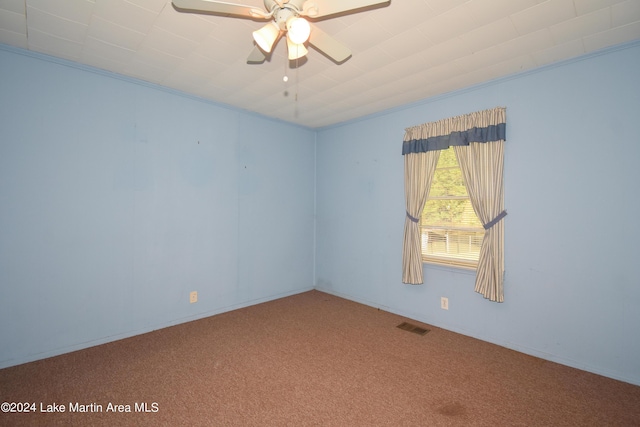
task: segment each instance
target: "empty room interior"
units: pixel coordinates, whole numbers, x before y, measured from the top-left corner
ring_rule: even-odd
[[[12,404],[0,414],[0,424],[175,424],[212,425],[358,425],[509,425],[509,416],[523,416],[526,384],[541,384],[540,399],[554,387],[574,390],[563,409],[587,407],[582,398],[601,402],[600,414],[616,407],[620,420],[607,425],[640,425],[640,225],[640,72],[640,2],[633,0],[488,0],[296,1],[246,0],[247,9],[197,11],[206,1],[143,0],[51,2],[40,0],[0,1],[0,401]],[[503,229],[499,298],[476,291],[477,268],[418,259],[419,284],[404,280],[406,229],[420,226],[407,207],[404,145],[410,128],[497,108],[504,110],[503,215],[484,227]],[[307,55],[293,59],[286,25],[269,53],[255,44],[251,34],[285,12],[309,18],[312,38],[298,45]],[[514,383],[522,364],[552,377],[557,368],[576,372],[580,379],[553,387],[527,374]],[[498,389],[489,401],[506,405],[491,411],[482,403],[454,396],[454,388],[482,387]],[[430,387],[429,358],[442,361],[459,380]],[[157,372],[141,375],[164,392],[127,392],[142,365]],[[566,425],[532,403],[531,425]],[[382,361],[411,370],[411,377],[396,385]],[[617,392],[602,397],[579,391],[600,380]],[[571,415],[583,425],[608,424],[577,409]],[[386,381],[395,395],[365,394],[369,386]],[[470,362],[491,349],[499,353],[481,368]],[[429,331],[423,336],[396,328],[402,321]],[[407,349],[392,357],[392,349],[373,352],[373,342]],[[200,368],[180,371],[181,361],[193,357]],[[398,399],[400,406],[376,413],[386,399]],[[106,414],[106,409],[127,409],[139,414]],[[354,375],[356,365],[372,368],[370,374]],[[239,385],[215,386],[230,378],[241,379]],[[190,390],[187,377],[206,381]],[[161,383],[177,384],[172,398]],[[266,18],[253,10],[275,7]],[[286,356],[295,360],[272,373]],[[280,400],[270,387],[285,386]],[[351,409],[340,409],[341,401],[354,400]],[[509,387],[493,383],[509,375]],[[302,391],[303,383],[314,384],[314,391]],[[173,352],[188,346],[186,357]]]

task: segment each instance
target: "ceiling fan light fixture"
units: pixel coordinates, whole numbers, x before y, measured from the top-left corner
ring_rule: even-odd
[[[264,10],[259,8],[230,2],[231,0],[170,0],[177,12],[211,14],[260,20],[272,20],[267,25],[252,33],[256,44],[246,62],[251,64],[263,63],[267,58],[280,38],[287,33],[286,38],[297,47],[290,49],[292,57],[303,56],[307,46],[299,46],[309,43],[318,50],[338,65],[349,59],[352,55],[349,48],[316,26],[311,27],[309,20],[313,21],[320,19],[330,18],[358,12],[373,6],[389,4],[391,0],[263,0]]]
[[[271,52],[272,48],[280,33],[280,29],[277,24],[273,22],[270,22],[258,30],[253,32],[253,37],[258,46],[266,52]]]
[[[288,37],[293,43],[297,44],[301,44],[307,41],[309,37],[310,33],[310,24],[304,18],[296,17],[292,17],[287,22],[287,33]]]
[[[308,51],[304,45],[300,43],[295,43],[288,38],[287,37],[288,59],[291,60],[295,60],[300,58],[308,54]]]

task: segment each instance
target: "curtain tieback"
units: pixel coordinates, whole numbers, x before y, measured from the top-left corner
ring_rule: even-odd
[[[504,209],[502,212],[498,214],[495,218],[486,224],[483,225],[484,229],[487,230],[491,228],[507,215],[507,213]]]
[[[417,223],[419,222],[419,219],[412,216],[407,212],[406,211],[406,215],[412,222]]]

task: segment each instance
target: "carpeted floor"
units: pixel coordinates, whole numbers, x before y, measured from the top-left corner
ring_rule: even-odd
[[[0,413],[0,426],[179,425],[206,426],[640,426],[640,387],[552,363],[320,292],[312,291],[52,358],[0,370],[0,402],[15,402],[13,409],[23,408],[27,402],[30,413]],[[431,330],[423,336],[395,327],[405,321]],[[42,412],[48,409],[60,411],[63,406],[66,412]]]

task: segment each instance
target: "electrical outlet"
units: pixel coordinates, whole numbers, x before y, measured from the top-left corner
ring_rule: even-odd
[[[196,303],[198,300],[198,296],[197,291],[194,291],[190,293],[190,303]]]
[[[445,310],[448,310],[449,307],[448,298],[444,297],[441,297],[441,308]]]

